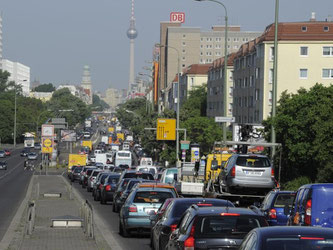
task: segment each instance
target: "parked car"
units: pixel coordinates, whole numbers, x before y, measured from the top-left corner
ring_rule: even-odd
[[[101,188],[104,184],[105,183],[105,179],[112,173],[110,172],[100,172],[97,176],[93,187],[92,194],[93,196],[95,201],[99,201],[101,196]]]
[[[100,202],[101,204],[105,204],[109,201],[113,201],[113,195],[116,189],[117,184],[119,180],[120,175],[118,173],[114,173],[116,174],[109,175],[105,181],[105,182],[101,188],[101,193]]]
[[[333,227],[333,183],[328,183],[324,184],[311,184],[305,185],[299,188],[297,192],[296,197],[294,201],[292,209],[289,209],[287,205],[284,213],[288,214],[291,210],[290,216],[288,220],[288,225],[307,226],[312,226]]]
[[[295,196],[296,192],[294,191],[285,191],[273,190],[267,194],[263,202],[260,206],[259,208],[260,212],[264,215],[270,226],[286,226],[288,221],[289,215],[284,213],[284,210],[286,205],[290,207],[292,206]]]
[[[8,149],[4,149],[6,156],[11,156],[11,151]]]
[[[0,150],[0,158],[5,158],[6,156],[6,152],[4,150]]]
[[[220,183],[222,190],[228,193],[236,193],[240,190],[244,193],[253,193],[257,194],[259,191],[266,193],[272,190],[276,185],[274,174],[274,169],[268,157],[263,155],[249,154],[233,154],[228,160],[225,166],[221,172],[219,178]]]
[[[257,228],[253,230],[245,237],[243,242],[238,250],[245,250],[249,249],[254,250],[281,250],[279,249],[294,250],[319,249],[324,250],[333,249],[333,229],[330,229],[318,227],[296,227],[276,226],[278,227],[273,227]]]
[[[165,211],[162,216],[158,218],[159,214],[153,215],[149,218],[153,221],[156,220],[156,222],[151,231],[151,245],[153,249],[157,250],[161,250],[165,249],[171,233],[175,230],[184,212],[190,207],[195,204],[198,206],[207,207],[219,206],[226,207],[234,207],[233,203],[229,201],[220,199],[192,198],[180,198],[171,200]]]
[[[26,157],[30,151],[30,148],[25,148],[20,152],[20,156]]]
[[[137,230],[140,232],[151,229],[151,225],[149,217],[152,213],[154,215],[164,201],[169,198],[176,198],[175,194],[172,190],[165,188],[138,188],[133,190],[127,199],[120,211],[119,224],[119,233],[125,237],[130,235],[133,230]]]
[[[76,166],[71,173],[71,182],[79,181],[81,177],[81,173],[83,168],[83,166]]]
[[[0,169],[3,170],[7,170],[7,162],[5,161],[0,161]]]
[[[176,229],[170,236],[169,242],[167,244],[167,249],[172,250],[179,249],[237,249],[248,232],[255,228],[268,226],[268,224],[264,217],[257,214],[250,209],[229,207],[200,207],[196,205],[192,205],[183,215],[178,224]]]
[[[93,186],[96,179],[96,176],[103,170],[98,169],[94,169],[88,177],[87,180],[87,191],[90,192],[92,191]]]
[[[38,154],[34,152],[31,152],[27,154],[28,161],[29,160],[37,160],[38,156]]]

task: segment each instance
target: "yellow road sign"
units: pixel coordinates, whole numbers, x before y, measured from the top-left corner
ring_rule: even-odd
[[[52,153],[53,151],[53,142],[51,138],[42,138],[42,153]]]
[[[157,128],[156,139],[159,140],[176,140],[176,119],[167,119],[159,118],[161,119],[157,119]]]

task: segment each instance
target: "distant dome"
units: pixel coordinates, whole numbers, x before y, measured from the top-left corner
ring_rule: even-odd
[[[137,37],[138,33],[136,29],[134,28],[129,28],[127,31],[127,35],[129,39],[135,39]]]

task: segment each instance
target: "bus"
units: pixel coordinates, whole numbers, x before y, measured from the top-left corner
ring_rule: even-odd
[[[129,151],[118,151],[116,152],[115,161],[115,166],[126,165],[130,168],[131,168],[132,163],[132,159],[131,152]]]
[[[34,133],[26,132],[24,135],[24,147],[27,148],[33,148],[34,146],[35,139],[35,135]]]

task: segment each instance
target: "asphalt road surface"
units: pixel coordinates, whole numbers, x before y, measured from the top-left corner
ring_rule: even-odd
[[[0,235],[0,241],[1,241],[9,226],[12,220],[15,215],[18,208],[21,204],[22,200],[25,198],[29,183],[34,172],[29,170],[24,170],[24,163],[25,157],[20,157],[20,149],[15,149],[17,150],[13,150],[11,156],[4,158],[0,158],[0,161],[7,160],[7,170],[0,170]]]

